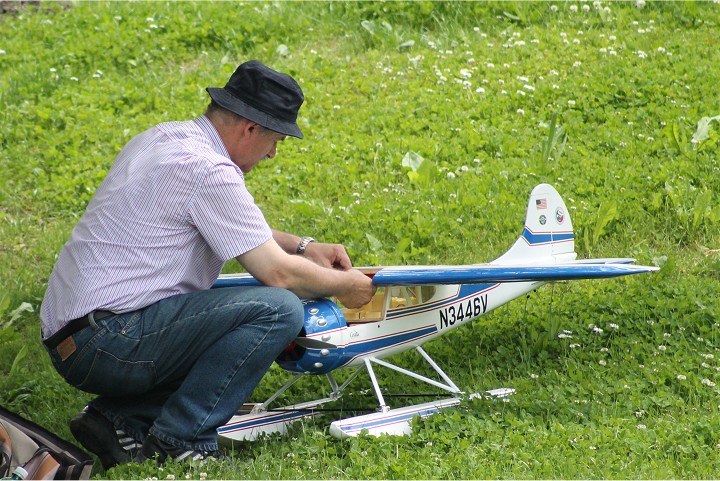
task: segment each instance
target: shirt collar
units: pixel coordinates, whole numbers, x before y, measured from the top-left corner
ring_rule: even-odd
[[[211,141],[213,150],[224,157],[229,158],[229,154],[216,129],[210,121],[204,114],[196,119],[194,121],[199,128],[206,134]]]

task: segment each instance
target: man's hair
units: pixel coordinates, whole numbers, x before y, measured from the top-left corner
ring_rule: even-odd
[[[212,99],[206,110],[205,115],[209,118],[226,124],[230,123],[233,124],[244,120],[251,122],[250,120],[222,107],[218,103],[213,100]],[[259,124],[257,124],[261,129],[264,134],[272,133],[273,131]]]
[[[217,103],[213,100],[211,100],[206,110],[205,115],[211,118],[214,118],[219,120],[221,119],[226,122],[229,121],[239,121],[244,118],[231,111],[224,108]]]

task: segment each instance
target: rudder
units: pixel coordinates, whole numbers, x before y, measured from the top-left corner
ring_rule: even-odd
[[[491,263],[494,264],[511,264],[534,262],[541,264],[571,262],[577,257],[574,248],[574,233],[569,213],[562,198],[555,188],[548,184],[540,184],[535,187],[530,195],[523,232],[512,247],[503,255]]]

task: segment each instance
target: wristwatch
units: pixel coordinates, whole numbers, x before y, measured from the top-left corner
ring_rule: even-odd
[[[300,255],[304,255],[306,249],[309,243],[314,242],[316,241],[312,238],[313,237],[303,236],[300,241],[296,250],[296,254]]]

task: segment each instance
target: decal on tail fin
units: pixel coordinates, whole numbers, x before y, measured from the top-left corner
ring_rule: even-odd
[[[568,210],[559,193],[549,184],[540,184],[534,188],[530,195],[523,232],[512,247],[503,255],[490,264],[510,265],[521,263],[525,264],[536,262],[546,264],[550,262],[555,263],[563,263],[572,261],[577,257],[574,248],[574,234],[572,224]]]

